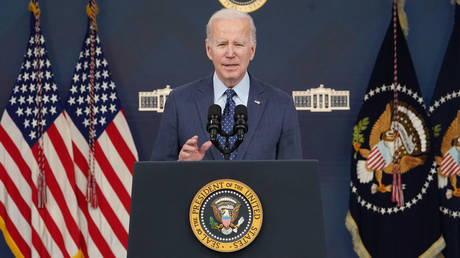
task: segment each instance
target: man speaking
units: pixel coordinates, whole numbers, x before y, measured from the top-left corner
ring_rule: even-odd
[[[225,137],[219,136],[217,149],[209,140],[208,125],[208,110],[211,105],[216,104],[220,106],[223,111],[220,124],[222,132],[229,132],[233,129],[235,108],[239,105],[247,106],[247,132],[241,145],[229,155],[229,159],[244,160],[302,159],[302,154],[299,125],[296,112],[291,97],[282,91],[264,83],[247,73],[247,68],[250,61],[254,58],[256,47],[256,30],[253,20],[248,14],[229,9],[221,9],[212,15],[206,27],[207,37],[205,41],[207,56],[213,63],[215,71],[213,75],[203,78],[174,89],[170,94],[167,100],[159,132],[154,145],[152,156],[151,160],[178,160],[182,161],[213,160],[221,160],[225,157],[218,149],[223,149],[226,141]],[[234,144],[236,136],[232,136],[229,141],[230,145]]]

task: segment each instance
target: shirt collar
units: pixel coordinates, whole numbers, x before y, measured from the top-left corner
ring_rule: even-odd
[[[248,96],[249,96],[250,79],[248,73],[246,72],[242,80],[236,85],[233,88],[236,94],[236,98],[239,99],[238,103],[236,104],[242,104],[247,105]],[[226,90],[228,89],[224,84],[218,77],[216,73],[217,72],[214,72],[213,79],[214,97],[215,103],[217,103],[219,98],[223,97],[225,93]]]

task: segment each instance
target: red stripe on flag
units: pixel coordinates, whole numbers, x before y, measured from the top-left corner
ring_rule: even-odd
[[[21,173],[33,191],[35,191],[35,186],[32,180],[30,168],[29,168],[27,163],[24,160],[21,153],[20,153],[12,139],[9,136],[2,126],[0,126],[0,142],[3,142],[6,149],[10,156],[15,162],[18,168],[20,168]]]
[[[8,146],[7,150],[10,155],[19,168],[24,177],[28,183],[31,189],[32,193],[32,201],[37,208],[37,190],[31,178],[31,172],[27,164],[24,160],[21,154],[11,139],[2,126],[0,126],[0,139]],[[49,233],[53,238],[56,242],[65,256],[66,252],[63,239],[58,228],[55,223],[51,218],[47,209],[40,209],[36,208],[46,225]],[[37,160],[37,145],[31,150]],[[33,236],[32,241],[38,241]],[[48,172],[46,177],[50,176]],[[45,248],[39,252],[45,251]],[[47,170],[49,172],[49,166]]]
[[[70,184],[74,189],[75,187],[75,183],[74,166],[72,158],[68,150],[65,146],[66,145],[60,133],[54,123],[48,128],[47,132],[51,141],[53,145],[56,150],[58,156],[59,156],[60,160],[63,165],[68,179]]]
[[[31,219],[31,211],[29,206],[24,199],[21,193],[18,189],[8,173],[4,167],[0,162],[0,179],[3,183],[5,188],[8,193],[9,196],[14,202],[18,208],[24,219],[30,223]]]
[[[115,212],[112,209],[109,204],[109,203],[101,191],[100,187],[98,182],[97,185],[97,191],[99,206],[100,209],[116,236],[126,249],[127,249],[128,238],[128,234]],[[82,168],[87,167],[87,163],[80,151],[76,147],[74,150],[74,159],[77,164],[81,164],[78,166]],[[86,178],[88,175],[88,170],[82,170]],[[116,193],[118,191],[115,189]]]
[[[32,200],[35,206],[37,205],[37,191],[31,177],[31,173],[30,169],[27,164],[24,160],[21,154],[12,140],[2,126],[0,124],[0,142],[4,143],[5,148],[10,156],[14,161],[20,170],[24,178],[28,183],[31,189],[32,193]],[[32,242],[38,252],[41,256],[48,257],[50,256],[41,239],[37,232],[36,233],[32,226]]]
[[[54,174],[54,173],[58,173],[61,171],[52,171],[46,159],[45,158],[46,171],[50,171],[46,174],[48,186],[52,192],[54,198],[56,202],[60,208],[66,224],[67,228],[77,247],[79,246],[79,235],[78,226],[74,218],[71,213],[60,186]],[[54,147],[55,148],[60,160],[64,167],[67,177],[73,178],[74,182],[74,169],[73,164],[68,151],[60,134],[57,130],[56,126],[52,124],[47,131],[48,136]],[[75,183],[71,184],[73,192],[75,192]]]
[[[37,208],[40,215],[45,223],[49,233],[55,241],[64,256],[69,256],[74,255],[67,252],[63,235],[56,223],[50,214],[46,205],[45,204],[45,208]],[[62,193],[59,188],[59,184],[57,183],[46,157],[45,157],[44,161],[45,165],[46,181],[47,187],[55,199],[58,206],[62,207],[66,202],[62,200],[63,198]],[[33,148],[32,147],[32,152],[36,160],[38,160],[38,144],[35,144]],[[35,205],[37,205],[37,191],[35,188],[32,192],[32,199]]]
[[[76,143],[72,143],[74,160],[75,164],[84,175],[87,176],[88,171],[89,167],[86,159],[75,144]],[[78,190],[78,187],[77,188]]]
[[[104,257],[116,257],[114,253],[112,251],[110,247],[104,239],[99,229],[92,219],[88,211],[88,202],[86,202],[86,199],[83,193],[79,190],[76,191],[78,201],[79,203],[80,210],[82,211],[85,216],[87,223],[89,233],[91,236],[91,238],[96,245],[97,248],[103,256]],[[87,254],[85,254],[85,257],[88,257]]]
[[[10,219],[5,208],[5,207],[1,201],[0,203],[0,215],[3,219],[5,223],[6,230],[8,230],[8,234],[10,235],[17,246],[21,253],[25,257],[31,257],[31,250],[29,246],[17,230],[14,224]]]
[[[20,211],[26,221],[30,221],[30,209],[22,197],[12,181],[11,181],[7,172],[4,168],[2,164],[0,164],[0,179],[3,183],[10,197],[13,199]],[[14,224],[10,219],[4,206],[2,202],[0,202],[0,216],[4,219],[6,229],[19,249],[22,254],[26,257],[31,257],[31,250],[29,246],[17,229]]]
[[[129,170],[132,176],[133,170],[133,166],[137,159],[131,151],[123,138],[119,132],[118,128],[115,126],[114,122],[112,122],[106,127],[106,131],[108,136],[112,142],[119,155],[123,160],[126,166]]]
[[[99,185],[97,185],[97,188],[98,200],[100,208],[106,219],[110,225],[113,231],[123,246],[127,249],[128,243],[128,233],[124,228],[118,217],[111,207],[110,206],[107,200],[103,194],[101,192]]]
[[[111,164],[108,160],[100,145],[98,140],[95,145],[95,157],[99,165],[107,180],[114,190],[128,213],[129,215],[130,209],[130,195],[129,195],[117,174],[115,172]]]

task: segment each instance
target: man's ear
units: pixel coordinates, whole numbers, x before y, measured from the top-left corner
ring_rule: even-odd
[[[256,48],[257,43],[255,39],[251,48],[251,52],[252,52],[250,59],[252,61],[254,59]]]
[[[206,53],[209,59],[212,61],[211,49],[209,39],[205,39],[205,43]]]

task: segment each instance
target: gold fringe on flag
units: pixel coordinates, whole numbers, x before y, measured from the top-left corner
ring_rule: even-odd
[[[409,30],[408,24],[407,15],[404,9],[405,1],[407,0],[399,0],[397,1],[398,11],[398,16],[401,27],[405,37],[407,37]],[[457,0],[457,2],[460,1],[460,0]]]
[[[441,237],[427,250],[421,255],[418,257],[423,258],[429,258],[434,257],[439,258],[444,257],[442,253],[442,250],[445,248],[446,244],[444,239],[443,236],[439,236]]]
[[[352,237],[353,246],[356,253],[360,258],[371,258],[371,256],[364,245],[360,236],[358,226],[348,210],[346,217],[345,222],[346,227],[350,233]],[[431,245],[429,249],[428,249],[418,257],[423,258],[427,258],[431,257],[442,258],[444,257],[441,252],[445,247],[445,241],[442,235],[441,237]]]
[[[84,258],[85,257],[82,250],[80,248],[78,252],[77,253],[77,254],[74,255],[73,258]]]
[[[0,217],[0,228],[3,233],[4,238],[11,251],[15,257],[25,257],[21,252],[17,245],[11,236],[6,227],[6,226],[5,222],[1,216]]]
[[[359,258],[371,258],[371,256],[364,245],[359,234],[359,230],[357,225],[355,221],[351,215],[350,211],[348,211],[346,216],[345,223],[346,227],[351,235],[352,237],[352,241],[354,249]]]
[[[460,0],[456,0],[456,2],[459,6],[460,4]]]

